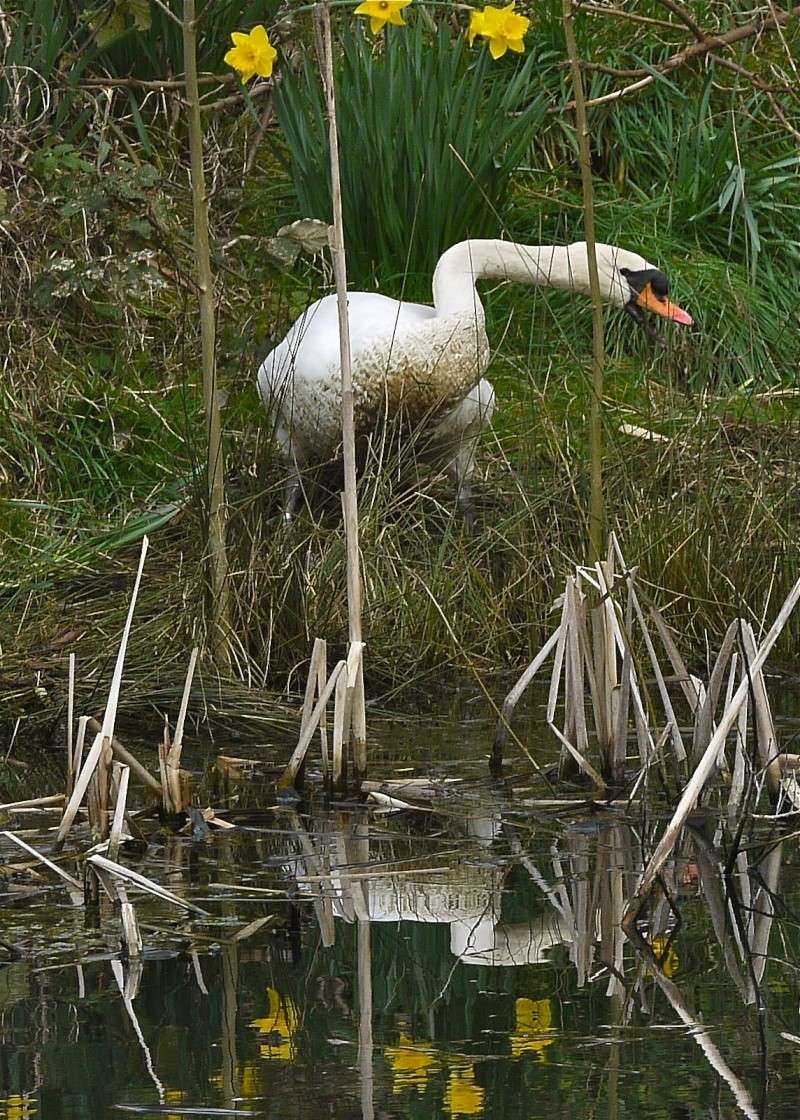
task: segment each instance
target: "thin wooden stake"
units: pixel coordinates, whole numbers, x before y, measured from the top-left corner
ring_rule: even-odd
[[[605,504],[602,469],[603,445],[604,359],[605,355],[602,301],[597,264],[594,213],[594,201],[588,128],[583,81],[574,28],[574,0],[562,0],[562,14],[566,46],[571,69],[579,150],[579,160],[583,191],[584,223],[593,319],[593,389],[591,401],[589,438],[590,446],[590,477],[591,489],[589,527],[590,558],[594,561],[602,559],[605,536]]]
[[[331,248],[338,305],[341,373],[342,426],[345,481],[343,503],[346,543],[349,638],[351,644],[362,641],[362,617],[358,511],[356,485],[355,432],[350,339],[348,312],[346,262],[343,220],[330,9],[327,1],[315,7],[315,16],[321,26],[324,58],[323,75],[329,122],[329,138],[332,196]],[[358,784],[366,775],[367,760],[366,745],[366,717],[362,665],[359,670],[354,696],[355,708],[353,715],[355,778]]]
[[[190,153],[194,230],[193,244],[198,285],[202,358],[203,395],[205,411],[207,447],[206,463],[208,504],[208,555],[210,570],[210,651],[217,665],[226,669],[230,663],[229,592],[224,481],[225,471],[215,351],[215,301],[209,242],[208,204],[203,159],[203,137],[197,69],[197,24],[195,0],[183,0],[183,41],[187,115]]]

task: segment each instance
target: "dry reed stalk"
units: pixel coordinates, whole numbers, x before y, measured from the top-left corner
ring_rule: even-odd
[[[689,815],[695,807],[706,782],[715,767],[717,759],[751,686],[750,682],[756,679],[800,597],[800,578],[791,590],[764,640],[750,661],[747,672],[722,717],[700,761],[685,788],[671,820],[645,869],[640,883],[628,906],[623,922],[629,937],[636,920],[661,868],[673,849]]]
[[[546,717],[549,726],[565,749],[566,753],[595,784],[598,791],[605,789],[603,779],[586,757],[588,746],[588,732],[586,727],[583,690],[583,677],[584,659],[579,637],[578,618],[582,605],[575,577],[569,576],[566,584],[559,635],[550,687]],[[565,712],[564,731],[559,730],[555,722],[555,716],[560,690],[562,665],[564,669]],[[573,733],[577,741],[577,747],[568,737]]]
[[[591,646],[592,662],[595,684],[595,721],[601,764],[604,773],[610,776],[615,721],[614,716],[614,692],[618,682],[614,630],[608,616],[608,611],[613,611],[612,595],[614,584],[614,572],[607,562],[598,561],[595,566],[602,593],[600,603],[591,610]]]
[[[114,762],[117,791],[115,809],[109,836],[108,853],[109,858],[115,861],[118,859],[122,830],[126,809],[127,797],[130,774],[130,768]]]
[[[141,957],[143,945],[134,907],[128,898],[126,888],[121,882],[115,881],[115,891],[120,913],[120,930],[123,953],[129,960],[137,960]]]
[[[684,746],[679,723],[675,714],[664,676],[647,622],[636,592],[635,587],[631,583],[631,592],[633,605],[657,685],[663,708],[669,723],[675,758],[679,764],[686,761],[687,753]]]
[[[64,802],[66,798],[64,794],[56,794],[35,798],[27,799],[9,803],[0,804],[0,812],[8,812],[16,810],[22,810],[30,808],[37,808],[51,806],[56,807]]]
[[[110,746],[113,736],[125,657],[145,560],[149,544],[148,536],[143,536],[139,564],[132,591],[130,603],[113,673],[103,720],[100,730],[96,735],[88,756],[76,780],[74,788],[66,807],[55,839],[54,850],[58,850],[62,847],[92,777],[103,753]]]
[[[94,854],[87,857],[87,863],[109,874],[130,882],[145,891],[180,908],[192,911],[206,917],[210,916],[208,912],[187,900],[183,899],[169,891],[145,876],[99,854]]]
[[[710,676],[704,699],[695,714],[695,723],[692,750],[692,760],[695,764],[701,756],[713,733],[714,727],[714,716],[726,670],[732,656],[735,657],[734,647],[738,630],[738,624],[735,620],[729,626],[725,634]],[[726,706],[731,701],[728,694]]]
[[[561,631],[560,626],[550,637],[528,666],[504,700],[495,730],[490,766],[493,776],[498,777],[502,770],[504,752],[508,739],[511,720],[516,707],[523,694],[558,642]]]
[[[749,623],[742,622],[740,632],[741,644],[743,648],[743,670],[750,686],[750,694],[752,698],[756,738],[761,764],[765,772],[767,783],[773,802],[777,801],[782,789],[782,770],[778,756],[779,752],[776,733],[762,668],[757,671],[752,670],[756,654],[756,645],[754,633]]]
[[[323,639],[315,638],[309,665],[309,669],[305,689],[301,721],[301,736],[305,730],[312,714],[315,695],[321,695],[324,688],[327,672],[327,642]],[[319,723],[323,778],[327,781],[329,775],[330,763],[328,754],[326,710],[323,710]]]
[[[217,665],[227,668],[230,664],[230,595],[226,541],[226,514],[224,484],[225,471],[215,349],[215,299],[209,240],[208,200],[203,159],[203,137],[197,69],[197,21],[195,0],[184,0],[182,20],[187,119],[189,139],[194,232],[193,245],[199,297],[203,390],[206,425],[207,451],[206,460],[208,507],[208,549],[210,569],[211,653]]]
[[[2,831],[0,834],[28,853],[67,883],[71,887],[82,895],[83,887],[80,882],[67,872],[16,835],[9,831]]]
[[[375,811],[376,815],[408,810],[427,813],[435,811],[427,806],[421,806],[415,805],[395,797],[395,796],[376,791],[371,791],[368,795],[367,800],[376,806]]]
[[[322,717],[331,694],[336,686],[340,676],[346,671],[347,664],[346,660],[341,660],[335,666],[328,679],[306,726],[284,771],[277,784],[278,791],[287,791],[294,788],[309,745]]]
[[[111,749],[115,759],[122,764],[129,767],[133,776],[137,777],[140,782],[160,798],[162,794],[162,785],[124,746],[115,735],[111,737]],[[86,722],[87,728],[95,734],[101,729],[101,724],[93,718],[82,717]]]
[[[747,770],[747,755],[746,750],[748,722],[748,697],[745,697],[739,712],[735,737],[734,754],[734,762],[727,809],[727,816],[728,826],[731,830],[735,829],[744,795]],[[734,652],[731,661],[731,678],[735,680],[736,664],[739,655]],[[726,709],[730,701],[730,696],[726,702]]]
[[[334,789],[340,789],[343,784],[345,772],[344,743],[348,696],[346,674],[344,671],[336,682],[332,742],[332,768],[331,781]]]
[[[349,634],[350,645],[362,641],[362,617],[358,511],[356,485],[354,402],[352,381],[350,335],[348,318],[346,260],[344,237],[331,25],[329,4],[325,2],[315,6],[314,13],[320,29],[323,47],[323,82],[328,113],[332,203],[331,249],[338,306],[342,395],[342,427],[345,483],[342,501],[345,522]],[[366,775],[366,717],[363,681],[363,666],[359,666],[354,695],[353,727],[354,737],[353,745],[356,781],[361,781]]]
[[[66,790],[67,798],[71,794],[74,784],[76,769],[74,762],[73,726],[74,718],[75,670],[75,654],[70,652],[68,662],[68,677],[66,751]]]
[[[199,651],[198,647],[194,647],[191,654],[180,705],[174,737],[170,746],[165,743],[163,766],[166,794],[164,799],[169,801],[169,811],[175,814],[183,814],[191,800],[191,775],[180,767],[185,722],[194,674]],[[165,727],[165,736],[169,733]]]

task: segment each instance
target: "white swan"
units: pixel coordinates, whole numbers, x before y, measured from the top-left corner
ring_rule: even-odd
[[[425,422],[430,432],[430,447],[456,481],[458,504],[470,522],[470,484],[479,434],[492,418],[495,397],[491,384],[482,377],[491,357],[476,280],[499,279],[572,290],[590,296],[587,249],[584,241],[565,246],[531,246],[500,240],[468,240],[452,246],[440,258],[433,277],[433,307],[392,299],[376,293],[352,292],[348,294],[356,431],[359,436],[373,436],[383,420],[402,419],[416,427]],[[300,496],[300,468],[333,457],[341,441],[341,380],[336,296],[330,295],[310,305],[258,370],[258,388],[265,407],[275,422],[275,437],[289,466],[284,516],[290,520]],[[622,308],[654,334],[642,315],[642,308],[689,325],[693,319],[668,299],[669,285],[665,274],[638,255],[614,246],[598,244],[596,254],[603,300]]]

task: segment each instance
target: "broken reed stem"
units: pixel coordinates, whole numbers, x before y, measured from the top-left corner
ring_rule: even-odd
[[[230,663],[229,632],[229,595],[224,482],[224,460],[216,372],[214,287],[209,244],[208,207],[203,160],[203,137],[197,69],[196,0],[183,0],[183,37],[187,116],[190,154],[194,229],[193,245],[199,297],[203,392],[207,442],[208,546],[210,605],[210,651],[218,668],[228,668]]]
[[[123,764],[129,767],[133,775],[137,777],[142,784],[160,798],[162,794],[162,785],[124,746],[116,737],[112,735],[111,742],[111,747],[114,757]],[[101,729],[101,724],[94,718],[81,717],[85,719],[85,725],[93,734],[97,734]],[[76,767],[80,767],[80,757],[76,757]]]
[[[756,655],[750,661],[729,706],[722,716],[690,780],[685,788],[671,820],[645,869],[640,883],[624,914],[622,926],[629,935],[662,866],[674,848],[686,820],[695,807],[704,786],[715,767],[728,735],[737,719],[739,711],[749,694],[752,681],[758,676],[800,597],[800,579],[798,579],[788,596]]]
[[[297,745],[277,785],[278,792],[294,788],[309,745],[316,729],[322,717],[331,694],[336,686],[337,682],[343,673],[346,677],[347,662],[341,659],[333,669],[322,691],[315,707],[301,735]]]
[[[330,10],[327,0],[315,8],[315,17],[321,26],[323,49],[323,81],[328,111],[332,204],[331,248],[338,305],[341,373],[344,474],[343,506],[346,541],[346,550],[349,638],[351,644],[362,641],[362,618],[358,512],[356,484],[354,406],[347,296],[346,259],[344,237]],[[358,675],[353,694],[353,744],[355,776],[357,783],[366,776],[366,720],[363,678],[363,664],[359,662]]]
[[[75,654],[70,652],[68,660],[68,680],[67,713],[66,754],[66,770],[67,774],[66,787],[67,797],[71,794],[74,783],[76,769],[74,759],[74,741],[73,737],[74,725],[75,660]]]
[[[149,539],[146,535],[142,541],[140,557],[125,624],[119,647],[102,724],[96,735],[85,764],[76,778],[75,785],[64,812],[54,843],[54,852],[62,847],[91,779],[107,749],[110,757],[124,664],[134,612],[149,544]],[[81,728],[79,728],[79,748],[82,748]]]
[[[575,37],[573,0],[562,0],[562,15],[567,53],[570,61],[579,151],[579,161],[583,191],[584,229],[587,251],[593,322],[593,389],[591,402],[589,438],[590,450],[590,479],[591,491],[589,521],[589,539],[590,561],[603,559],[606,518],[602,468],[603,441],[604,359],[605,355],[602,301],[597,265],[594,214],[594,201],[588,128],[583,81]]]

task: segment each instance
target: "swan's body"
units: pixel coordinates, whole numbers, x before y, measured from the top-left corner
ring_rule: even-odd
[[[457,480],[460,501],[466,506],[478,438],[494,412],[494,391],[483,377],[491,355],[476,280],[501,279],[590,293],[587,250],[584,242],[566,246],[529,246],[498,240],[470,240],[451,247],[440,258],[433,277],[433,306],[398,301],[376,293],[350,292],[348,298],[356,435],[370,436],[383,420],[400,418],[415,427],[425,422],[443,462]],[[275,436],[291,468],[286,514],[290,517],[299,486],[299,468],[332,457],[341,441],[341,381],[337,303],[333,295],[313,303],[260,365],[257,384],[266,410],[275,417]],[[613,246],[597,245],[597,257],[602,295],[608,302],[631,310],[638,303],[682,321],[692,320],[666,300],[666,277],[641,257]]]

